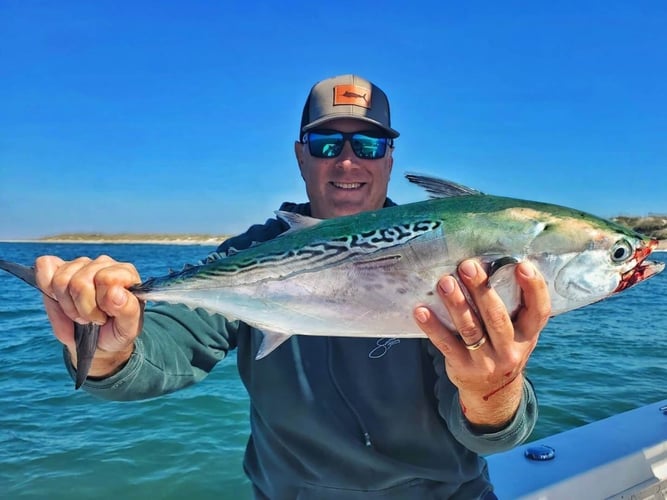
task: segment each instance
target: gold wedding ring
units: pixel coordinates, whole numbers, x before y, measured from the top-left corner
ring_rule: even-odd
[[[486,343],[486,339],[487,339],[486,335],[483,335],[480,340],[472,344],[464,344],[467,350],[474,351],[478,349]]]

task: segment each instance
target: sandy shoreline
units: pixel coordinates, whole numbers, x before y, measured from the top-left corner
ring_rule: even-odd
[[[667,240],[661,239],[663,240],[658,240],[658,245],[656,249],[653,251],[663,251],[661,252],[667,251]]]
[[[226,237],[219,238],[197,239],[196,238],[170,239],[148,239],[144,240],[124,239],[85,239],[79,240],[61,239],[8,240],[2,240],[0,243],[21,243],[44,244],[139,244],[187,245],[218,246]]]

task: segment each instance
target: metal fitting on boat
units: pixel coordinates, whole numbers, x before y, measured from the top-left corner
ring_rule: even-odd
[[[536,461],[546,461],[551,460],[555,458],[555,449],[549,446],[543,445],[534,445],[536,446],[531,446],[525,450],[525,455],[529,460]]]

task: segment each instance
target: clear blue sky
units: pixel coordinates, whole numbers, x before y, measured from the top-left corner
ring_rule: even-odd
[[[306,197],[293,154],[302,105],[312,84],[326,77],[353,72],[372,80],[390,95],[394,128],[399,130],[390,195],[400,203],[426,198],[401,178],[405,171],[425,172],[454,180],[489,193],[545,201],[576,207],[606,217],[622,214],[667,213],[667,3],[663,1],[502,1],[385,2],[195,1],[56,1],[2,0],[0,10],[0,239],[28,238],[69,231],[234,233],[269,218],[282,200],[303,201]]]

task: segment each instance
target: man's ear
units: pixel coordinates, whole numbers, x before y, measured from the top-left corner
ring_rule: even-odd
[[[300,170],[301,176],[305,180],[303,171],[304,165],[304,160],[303,156],[304,154],[303,143],[299,142],[300,141],[295,141],[294,148],[295,156]]]

